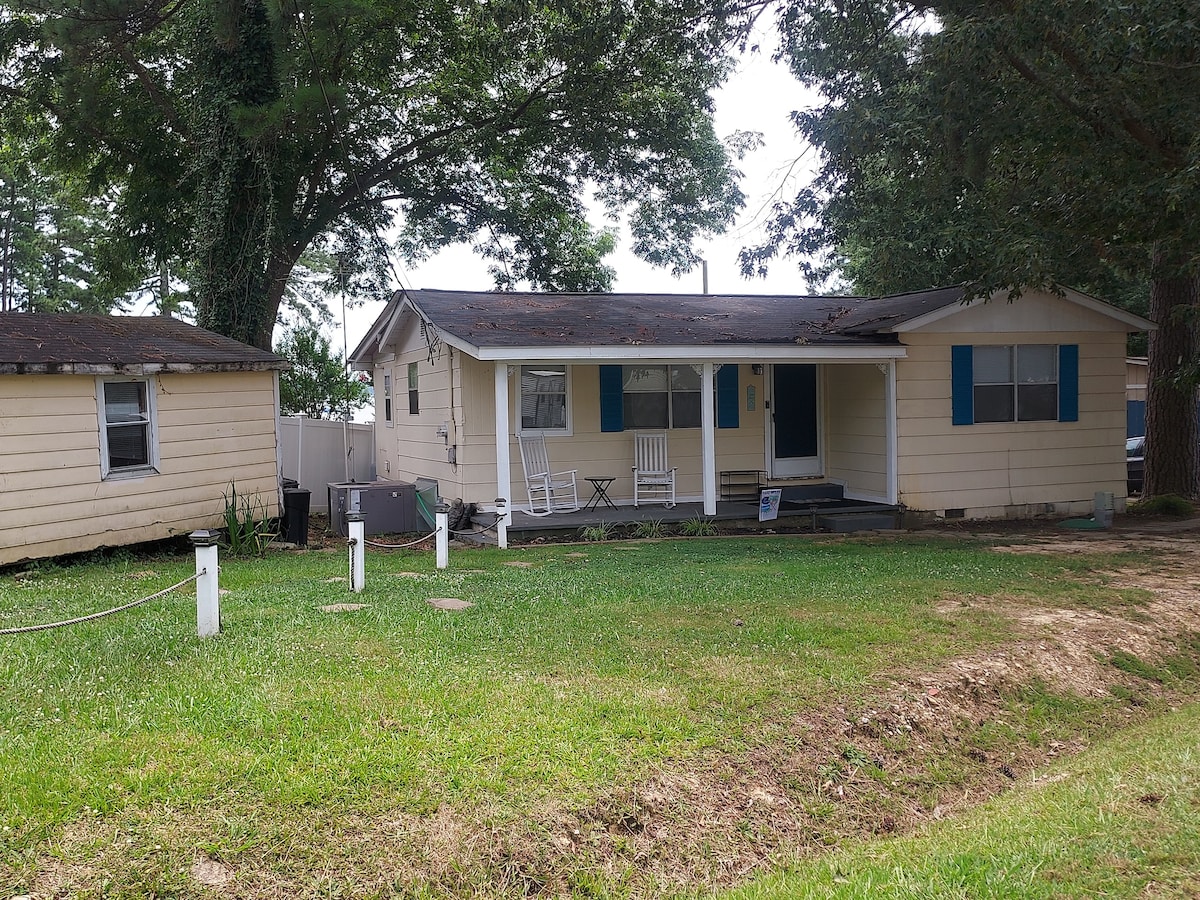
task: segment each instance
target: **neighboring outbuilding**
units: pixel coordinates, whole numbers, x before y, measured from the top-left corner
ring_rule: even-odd
[[[555,466],[616,478],[608,493],[620,504],[632,502],[633,430],[667,431],[679,501],[703,502],[705,514],[713,515],[724,488],[739,488],[758,474],[773,486],[827,481],[843,486],[845,497],[903,506],[933,517],[991,518],[1091,512],[1095,492],[1125,493],[1126,334],[1153,328],[1153,323],[1071,289],[970,302],[960,287],[883,297],[502,293],[419,290],[398,292],[351,355],[354,367],[374,373],[378,472],[386,480],[438,480],[441,495],[489,505],[494,497],[510,497],[516,510],[525,507],[525,486],[514,434],[541,431]]]
[[[132,317],[0,313],[0,564],[160,539],[202,528],[219,526],[231,483],[241,495],[259,497],[268,516],[278,515],[278,371],[289,366],[282,358],[168,317]]]

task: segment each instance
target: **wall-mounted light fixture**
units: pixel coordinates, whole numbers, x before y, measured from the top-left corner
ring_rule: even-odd
[[[752,373],[757,376],[761,376],[764,372],[764,368],[763,364],[752,364]]]

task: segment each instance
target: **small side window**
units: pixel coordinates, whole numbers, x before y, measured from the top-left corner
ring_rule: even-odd
[[[419,413],[419,382],[418,363],[413,362],[408,364],[407,373],[408,387],[409,415],[415,415]]]
[[[392,425],[393,420],[392,403],[392,386],[390,373],[384,373],[383,378],[384,422],[389,426]]]
[[[105,380],[100,382],[98,392],[102,477],[152,473],[156,462],[156,434],[153,383],[148,379],[136,380]]]

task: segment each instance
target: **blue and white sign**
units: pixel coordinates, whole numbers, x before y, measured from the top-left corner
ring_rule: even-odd
[[[778,516],[781,494],[781,489],[765,489],[761,491],[759,511],[759,522],[775,520]]]

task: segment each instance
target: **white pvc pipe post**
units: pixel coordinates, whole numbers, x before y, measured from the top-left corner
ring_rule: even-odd
[[[363,513],[358,512],[350,512],[346,514],[349,543],[349,562],[350,590],[355,593],[361,592],[365,585],[365,525]]]
[[[443,503],[437,503],[435,514],[436,542],[436,568],[445,569],[448,565],[448,546],[449,540],[448,517],[448,507]]]
[[[197,579],[196,583],[197,625],[198,636],[202,638],[214,636],[220,634],[220,608],[219,601],[217,532],[208,530],[198,530],[191,533],[190,537],[195,549]]]
[[[504,498],[496,498],[497,528],[497,544],[500,549],[508,549],[508,539],[507,532],[510,514],[507,505],[507,500]]]

